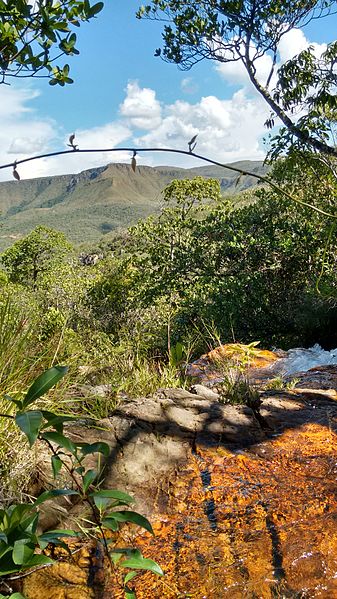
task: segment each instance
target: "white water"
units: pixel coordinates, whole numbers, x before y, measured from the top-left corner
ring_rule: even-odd
[[[337,348],[330,351],[323,350],[319,344],[316,344],[312,347],[307,349],[303,348],[298,348],[292,349],[287,352],[287,357],[283,358],[278,364],[278,367],[284,375],[290,375],[299,372],[304,372],[317,366],[337,364]]]

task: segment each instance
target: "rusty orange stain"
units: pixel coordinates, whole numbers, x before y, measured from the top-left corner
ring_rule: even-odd
[[[245,597],[268,599],[279,597],[337,598],[337,451],[337,434],[317,424],[307,424],[300,428],[286,431],[279,437],[259,444],[258,448],[232,453],[228,450],[198,447],[189,464],[181,468],[172,482],[172,492],[169,499],[167,513],[163,515],[155,505],[152,520],[156,535],[153,539],[148,533],[136,538],[136,544],[146,556],[156,560],[165,571],[165,577],[160,578],[150,574],[140,575],[135,585],[138,599],[171,599],[182,598],[203,599],[241,599]],[[105,597],[122,598],[122,594],[115,590]]]

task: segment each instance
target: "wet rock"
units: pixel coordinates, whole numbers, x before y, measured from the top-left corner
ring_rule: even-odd
[[[66,550],[56,547],[50,556],[58,562],[50,567],[39,569],[27,577],[23,578],[19,588],[27,599],[102,599],[104,590],[109,574],[109,566],[102,547],[98,541],[80,542],[71,540],[67,543],[72,556],[70,560]]]
[[[262,378],[265,378],[268,373],[270,378],[276,374],[269,374],[269,370],[280,358],[278,353],[260,349],[246,345],[233,343],[235,344],[226,344],[218,347],[187,366],[187,375],[208,387],[215,385],[223,380],[226,368],[240,365],[247,369],[247,373],[251,376],[256,369],[259,369]],[[266,373],[262,376],[262,369],[266,369]]]
[[[312,368],[306,372],[296,373],[287,378],[292,378],[299,379],[294,388],[305,388],[325,390],[333,390],[337,391],[337,365],[329,365],[325,366],[319,366]]]
[[[137,544],[147,556],[159,562],[166,571],[165,581],[148,574],[136,579],[137,598],[170,599],[191,595],[198,599],[220,596],[224,599],[248,597],[337,597],[337,535],[336,531],[337,495],[337,410],[336,391],[337,367],[314,368],[301,378],[295,389],[261,393],[260,414],[267,426],[263,428],[250,407],[223,405],[214,392],[197,383],[192,393],[183,389],[164,389],[154,397],[123,401],[113,415],[95,424],[68,425],[67,431],[75,441],[92,443],[99,440],[109,444],[110,454],[104,465],[104,487],[125,490],[137,498],[136,509],[149,517],[157,534],[153,540],[146,532],[137,537]],[[78,506],[74,505],[68,510],[66,523],[63,514],[54,516],[62,520],[53,523],[53,528],[72,522],[71,518],[78,515]],[[106,585],[104,597],[122,599],[122,594],[113,583]],[[270,374],[269,366],[252,370],[256,381]],[[52,595],[58,599],[82,599],[82,595]],[[96,456],[88,456],[87,467],[97,467]],[[81,578],[76,593],[84,592]],[[28,594],[27,599],[40,599],[40,595]],[[46,472],[43,484],[49,486]],[[277,359],[270,358],[270,364],[277,364]],[[92,587],[85,597],[92,597]],[[69,594],[75,590],[68,584]]]

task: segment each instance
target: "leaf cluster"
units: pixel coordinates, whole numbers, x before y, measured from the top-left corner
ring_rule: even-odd
[[[134,511],[127,509],[134,501],[131,496],[121,491],[112,489],[102,490],[97,484],[100,473],[93,469],[86,469],[84,462],[85,457],[90,454],[101,453],[106,459],[111,451],[106,443],[99,442],[91,444],[73,442],[64,432],[64,425],[75,418],[36,408],[34,404],[60,381],[67,372],[67,367],[54,366],[37,377],[21,400],[6,396],[7,400],[16,406],[15,423],[26,437],[31,448],[38,439],[47,444],[51,451],[51,464],[55,480],[59,477],[61,469],[65,469],[73,482],[73,488],[56,488],[45,491],[32,503],[12,505],[0,510],[0,577],[4,578],[40,566],[50,565],[54,561],[43,552],[49,544],[58,545],[69,551],[63,538],[79,535],[71,530],[53,530],[38,535],[39,506],[50,499],[65,496],[74,496],[88,504],[91,508],[94,528],[103,538],[108,556],[112,562],[123,568],[132,569],[125,577],[125,592],[132,595],[133,591],[127,585],[139,570],[149,570],[161,576],[162,570],[156,563],[143,557],[139,551],[109,549],[109,544],[105,536],[104,530],[118,531],[121,523],[127,522],[138,525],[153,534],[152,526],[146,518]]]
[[[63,86],[73,82],[69,75],[69,64],[60,65],[56,63],[60,58],[79,54],[77,47],[77,36],[74,30],[84,22],[93,19],[103,8],[103,2],[92,3],[88,0],[67,0],[63,1],[39,0],[30,3],[25,0],[0,0],[0,82],[4,83],[11,77],[44,76],[49,78],[50,84]]]

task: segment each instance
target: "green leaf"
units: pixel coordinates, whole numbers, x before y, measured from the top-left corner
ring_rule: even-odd
[[[75,495],[79,495],[79,492],[71,489],[54,489],[52,490],[43,492],[35,501],[32,505],[32,507],[36,507],[46,501],[54,497],[63,496]]]
[[[96,491],[90,494],[93,498],[96,496],[108,498],[117,500],[122,503],[129,505],[130,503],[134,503],[134,498],[127,494],[121,491],[117,490],[113,490],[109,489],[110,490],[104,490]]]
[[[81,534],[71,530],[54,530],[41,534],[38,538],[38,543],[43,550],[49,543],[63,547],[66,551],[70,551],[69,550],[68,546],[61,540],[65,537],[77,537]]]
[[[41,438],[52,442],[58,444],[58,446],[67,449],[70,453],[75,454],[76,454],[76,445],[67,437],[59,433],[52,431],[48,432],[46,432],[41,435]]]
[[[94,16],[100,12],[103,8],[104,6],[103,2],[99,2],[94,5],[88,10],[88,14],[89,18],[93,17]]]
[[[28,545],[27,543],[27,539],[23,540],[15,541],[12,556],[14,563],[18,565],[24,565],[30,561],[34,553],[34,546]]]
[[[136,512],[126,510],[121,512],[112,512],[106,515],[102,523],[103,523],[108,519],[113,519],[119,522],[131,522],[145,529],[153,535],[154,533],[151,525],[149,521],[143,516]]]
[[[23,402],[21,400],[17,400],[10,397],[9,395],[5,394],[3,398],[13,403],[21,410],[23,406]]]
[[[84,475],[82,481],[83,479],[83,488],[85,493],[86,493],[91,484],[94,482],[97,476],[97,471],[92,469],[89,469]]]
[[[58,432],[62,434],[63,432],[63,424],[66,422],[72,422],[77,420],[76,417],[60,415],[48,411],[42,410],[43,417],[47,422],[43,427],[43,429],[50,427],[52,427]]]
[[[110,455],[110,450],[109,445],[103,442],[95,442],[97,443],[89,444],[77,444],[81,451],[84,456],[87,455],[95,453],[102,453],[106,458]]]
[[[56,385],[58,381],[64,377],[68,370],[68,367],[62,366],[54,366],[41,374],[34,382],[29,389],[23,401],[23,409],[39,398],[47,392],[54,386]]]
[[[124,578],[124,584],[126,584],[132,580],[136,575],[137,577],[138,572],[134,572],[130,571]]]
[[[51,460],[52,467],[54,479],[57,477],[63,465],[63,463],[61,459],[56,455],[52,455]]]
[[[115,532],[119,530],[119,526],[118,523],[115,519],[111,518],[103,518],[101,522],[102,526],[111,530]],[[103,507],[105,507],[104,504]]]
[[[30,568],[35,567],[40,565],[53,564],[54,562],[55,561],[45,555],[37,554],[38,555],[34,555],[30,561],[24,564],[25,568]]]
[[[163,571],[157,563],[150,559],[145,558],[141,556],[142,557],[132,557],[126,560],[119,562],[119,566],[127,568],[138,569],[150,571],[160,576],[164,575]]]
[[[108,508],[115,507],[119,505],[128,505],[134,501],[130,496],[124,493],[117,490],[101,490],[90,493],[89,496],[93,498],[95,504],[99,511],[102,512]]]
[[[135,592],[130,589],[127,587],[124,589],[125,599],[137,599]]]
[[[17,413],[15,417],[15,421],[17,425],[26,436],[29,442],[31,448],[37,438],[43,421],[43,417],[41,411],[29,411],[25,412]]]

